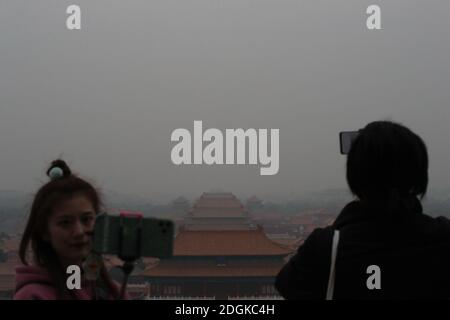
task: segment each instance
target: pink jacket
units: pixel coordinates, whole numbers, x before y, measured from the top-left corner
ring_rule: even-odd
[[[58,293],[48,272],[45,268],[37,266],[21,266],[16,268],[16,289],[14,297],[14,300],[58,300]],[[81,285],[81,289],[76,289],[72,290],[76,300],[93,300],[95,297],[95,292],[94,288],[95,284],[87,281],[82,281]],[[108,299],[113,300],[112,295]],[[119,292],[119,287],[115,284],[118,290]],[[126,299],[130,298],[127,294]]]

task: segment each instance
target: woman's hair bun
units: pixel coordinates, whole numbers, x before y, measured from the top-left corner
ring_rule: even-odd
[[[51,180],[69,176],[71,175],[71,171],[70,169],[64,160],[58,159],[53,161],[47,171],[47,174]]]

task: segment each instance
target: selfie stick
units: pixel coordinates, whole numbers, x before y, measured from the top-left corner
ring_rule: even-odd
[[[128,279],[134,268],[135,262],[140,257],[141,249],[142,225],[142,214],[126,213],[120,213],[121,221],[120,219],[119,242],[119,257],[124,263],[121,269],[123,270],[124,276],[120,292],[119,298],[123,300],[125,297],[125,293]],[[121,254],[123,253],[126,231],[123,220],[127,218],[138,218],[139,222],[135,231],[137,236],[136,251],[132,254]]]
[[[132,272],[134,268],[134,261],[125,261],[122,267],[121,268],[123,271],[125,276],[122,283],[119,297],[120,297],[121,301],[125,299],[125,296],[126,288],[129,276]]]

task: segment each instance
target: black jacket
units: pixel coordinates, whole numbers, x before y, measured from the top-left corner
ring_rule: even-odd
[[[332,226],[315,229],[277,276],[275,285],[280,294],[287,299],[325,299],[330,269],[332,239],[335,228],[341,231],[336,262],[334,299],[395,299],[450,298],[450,220],[442,217],[432,218],[424,214],[418,199],[413,214],[403,221],[390,221],[379,214],[356,201],[348,204],[339,215]],[[380,269],[381,289],[368,289],[367,280],[371,276],[366,269],[371,265],[377,265]]]

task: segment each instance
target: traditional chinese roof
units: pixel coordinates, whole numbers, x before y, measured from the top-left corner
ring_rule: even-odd
[[[270,240],[259,226],[256,230],[251,230],[188,230],[181,228],[174,241],[174,255],[178,256],[264,256],[285,255],[290,254],[291,250]]]
[[[277,238],[273,238],[273,241],[278,243],[291,249],[292,251],[293,252],[297,250],[304,241],[304,239],[302,238],[289,239],[287,238],[285,239],[281,238],[275,239]]]
[[[195,202],[189,215],[193,218],[223,217],[246,217],[247,213],[242,204],[232,193],[203,193],[201,197]]]

